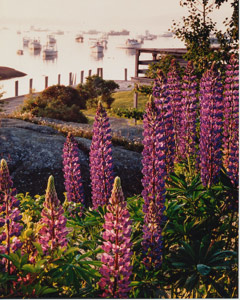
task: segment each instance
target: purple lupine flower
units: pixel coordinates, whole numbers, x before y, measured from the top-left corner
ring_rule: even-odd
[[[239,93],[239,63],[237,57],[233,54],[231,57],[230,62],[227,66],[226,77],[224,89],[224,113],[223,148],[224,156],[223,163],[232,182],[236,185],[238,184],[239,156]]]
[[[20,212],[19,207],[20,202],[15,197],[16,192],[13,188],[13,183],[10,176],[8,166],[6,160],[2,159],[0,169],[0,195],[1,200],[0,207],[0,227],[2,227],[0,237],[1,246],[0,249],[0,253],[8,254],[13,253],[20,248],[21,248],[22,244],[18,237],[20,236],[23,226],[18,222],[22,220],[22,216]],[[10,265],[9,262],[7,268],[9,273],[10,269]],[[1,262],[4,263],[5,259]]]
[[[43,209],[41,213],[42,218],[40,219],[39,224],[42,227],[39,231],[39,236],[38,240],[41,245],[43,250],[46,254],[48,252],[52,253],[57,247],[66,247],[68,242],[66,237],[69,231],[66,228],[66,224],[67,218],[63,215],[64,211],[61,205],[56,192],[54,183],[54,179],[52,175],[48,178],[48,183],[46,193],[45,200],[43,204]]]
[[[105,230],[103,236],[104,241],[102,247],[104,251],[101,258],[103,264],[99,271],[103,275],[99,282],[100,288],[104,291],[101,297],[122,298],[127,298],[129,292],[131,288],[129,287],[130,281],[130,277],[132,273],[131,258],[132,253],[131,248],[132,244],[130,240],[131,234],[131,224],[130,215],[126,207],[126,203],[124,197],[121,186],[120,178],[116,176],[114,183],[111,197],[107,206],[107,212],[105,216],[105,222],[103,226]]]
[[[110,197],[114,179],[112,157],[112,152],[111,131],[108,117],[106,112],[101,103],[99,102],[93,126],[93,132],[92,141],[91,145],[89,159],[90,157],[90,169],[92,192],[92,201],[94,210],[101,205],[107,204]]]
[[[181,90],[181,79],[180,77],[175,59],[172,59],[168,74],[167,75],[167,81],[168,95],[171,107],[172,115],[173,128],[175,141],[175,151],[176,155],[175,159],[178,160],[180,153],[179,146],[180,148],[181,126],[181,113],[182,115],[181,102],[182,97]]]
[[[63,153],[63,170],[65,179],[64,183],[67,194],[67,198],[68,202],[80,203],[83,206],[79,207],[80,211],[76,211],[80,217],[81,216],[84,208],[84,201],[85,201],[83,185],[81,175],[80,164],[79,151],[78,146],[76,141],[71,133],[69,133],[66,140],[64,144]]]
[[[220,75],[214,71],[214,63],[209,71],[208,70],[204,73],[200,82],[200,158],[201,176],[202,182],[204,186],[209,187],[217,181],[222,164],[222,137],[223,99],[222,94],[223,90]]]
[[[185,75],[183,76],[182,93],[182,108],[181,125],[181,129],[180,144],[179,149],[181,158],[184,159],[191,156],[191,157],[196,156],[196,132],[197,110],[197,101],[198,103],[197,94],[197,88],[198,84],[196,75],[194,75],[194,70],[192,60],[187,65],[185,71]]]
[[[158,70],[158,75],[154,82],[153,90],[153,94],[155,102],[156,106],[157,105],[161,112],[161,114],[164,119],[163,126],[164,126],[164,130],[163,135],[165,135],[165,151],[166,169],[168,175],[172,170],[173,172],[174,164],[174,158],[175,144],[173,128],[172,112],[172,108],[170,104],[170,99],[168,96],[168,92],[166,79],[162,71]]]
[[[166,164],[165,144],[166,138],[165,134],[164,114],[154,102],[151,98],[147,104],[143,122],[144,126],[144,131],[143,133],[144,137],[143,142],[144,148],[142,153],[143,159],[142,158],[143,170],[142,168],[143,177],[142,181],[143,187],[142,195],[144,199],[143,211],[144,213],[143,240],[142,244],[143,248],[144,262],[147,268],[153,267],[157,268],[161,265],[162,257],[162,231],[161,227],[164,219],[163,213],[165,209],[164,202],[165,204],[165,183],[166,171],[165,162]]]

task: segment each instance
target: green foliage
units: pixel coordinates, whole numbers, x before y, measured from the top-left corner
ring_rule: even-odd
[[[131,119],[139,120],[143,120],[143,116],[144,112],[135,108],[129,108],[131,109],[123,108],[120,108],[116,109],[112,109],[111,112],[113,112],[115,114],[120,117],[123,117]]]
[[[44,117],[57,119],[65,121],[70,121],[74,122],[87,123],[87,119],[80,109],[86,108],[86,104],[85,100],[80,97],[78,93],[75,89],[71,87],[67,87],[60,85],[55,85],[46,89],[38,95],[34,97],[31,93],[25,100],[21,110],[21,113],[29,112],[33,115],[39,117]]]
[[[94,75],[86,78],[86,83],[84,84],[80,84],[77,86],[77,90],[81,98],[88,102],[87,103],[88,107],[96,107],[99,100],[106,104],[108,109],[110,109],[113,102],[114,102],[114,97],[113,99],[112,94],[118,87],[119,89],[119,85],[112,80],[105,80],[100,77],[96,75]]]

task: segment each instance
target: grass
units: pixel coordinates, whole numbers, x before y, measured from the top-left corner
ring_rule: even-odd
[[[117,92],[113,94],[113,96],[115,100],[112,105],[111,107],[114,109],[123,108],[133,108],[134,91],[120,91],[122,92]],[[146,103],[148,99],[148,97],[144,95],[140,94],[138,94],[138,109],[140,110],[144,110],[145,108]],[[90,108],[82,111],[84,112],[84,113],[88,118],[91,125],[91,118],[93,121],[96,112],[96,108]],[[114,116],[117,117],[119,116]]]

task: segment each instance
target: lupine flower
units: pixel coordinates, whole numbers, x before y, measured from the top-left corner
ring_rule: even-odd
[[[18,237],[20,236],[23,226],[18,223],[22,218],[19,208],[20,201],[16,199],[15,195],[16,193],[15,189],[13,189],[13,183],[10,176],[8,166],[6,161],[2,158],[0,169],[0,197],[1,201],[0,206],[0,225],[1,229],[0,238],[0,253],[8,254],[13,253],[20,248],[21,248],[22,244]],[[8,263],[8,273],[10,270],[10,266]],[[4,263],[5,259],[1,262]]]
[[[68,202],[80,203],[84,205],[84,199],[85,201],[83,185],[81,175],[80,165],[79,152],[78,146],[76,141],[71,133],[69,133],[65,142],[63,150],[63,170],[65,179],[64,183],[67,194],[67,198]],[[76,212],[81,216],[83,211],[83,205],[80,211]]]
[[[181,105],[181,97],[182,99],[181,90],[181,80],[180,76],[178,72],[176,61],[175,59],[172,59],[168,74],[167,75],[167,79],[168,95],[171,107],[172,113],[173,127],[175,140],[176,154],[176,160],[178,160],[180,154],[179,149],[180,145],[181,129],[181,117],[182,112]]]
[[[185,71],[185,75],[183,76],[182,93],[182,102],[181,100],[182,105],[181,128],[180,144],[179,148],[181,159],[185,159],[188,157],[196,155],[196,131],[197,109],[197,88],[198,84],[196,78],[197,77],[193,74],[194,72],[193,64],[190,60],[187,65]]]
[[[239,65],[237,57],[232,54],[229,65],[227,65],[226,77],[224,89],[224,117],[223,144],[224,158],[223,163],[232,182],[236,185],[238,184],[239,156],[239,93]]]
[[[67,220],[65,216],[63,215],[64,211],[61,205],[59,200],[55,189],[54,180],[53,176],[49,176],[48,183],[46,193],[45,200],[43,204],[43,209],[41,214],[42,218],[40,219],[39,224],[43,226],[41,228],[39,231],[39,242],[42,246],[42,248],[45,253],[54,251],[58,247],[63,247],[67,246],[67,240],[66,236],[68,232],[66,228],[66,222]]]
[[[129,287],[130,281],[130,277],[132,273],[131,258],[132,253],[131,248],[132,244],[130,240],[131,234],[131,224],[130,215],[126,207],[126,203],[124,197],[121,186],[120,178],[116,176],[114,183],[111,197],[107,206],[107,211],[105,218],[103,238],[104,240],[102,248],[104,251],[101,258],[103,264],[99,271],[103,275],[99,282],[99,286],[104,291],[101,297],[120,298],[127,298],[129,292],[131,288]]]
[[[153,90],[153,94],[155,101],[155,103],[160,110],[162,116],[164,120],[162,125],[164,126],[164,130],[163,135],[165,135],[165,151],[166,169],[168,175],[172,170],[173,172],[174,162],[174,158],[175,144],[173,128],[172,109],[171,105],[170,104],[170,99],[168,96],[168,92],[166,80],[162,71],[160,70],[159,69],[158,75],[154,82]]]
[[[101,205],[107,204],[110,197],[114,179],[113,171],[112,154],[111,130],[110,128],[109,119],[105,110],[100,102],[99,102],[93,126],[93,134],[91,146],[90,151],[90,171],[92,191],[92,201],[94,210]]]
[[[164,219],[163,214],[165,208],[164,204],[165,200],[165,179],[166,175],[165,158],[166,157],[165,150],[165,142],[166,138],[164,133],[165,127],[163,114],[151,98],[147,104],[143,122],[144,126],[144,137],[143,142],[144,148],[142,153],[143,159],[142,158],[143,170],[142,168],[143,177],[142,181],[143,187],[142,195],[144,199],[143,211],[145,215],[144,220],[143,233],[144,231],[142,246],[143,246],[144,262],[147,268],[155,267],[157,268],[161,265],[162,257],[162,231],[161,226]]]
[[[200,83],[200,155],[201,177],[203,185],[209,187],[217,181],[222,164],[222,149],[221,151],[222,143],[222,128],[223,108],[222,93],[223,89],[222,87],[220,75],[214,71],[214,63],[209,71],[208,70],[204,73]]]

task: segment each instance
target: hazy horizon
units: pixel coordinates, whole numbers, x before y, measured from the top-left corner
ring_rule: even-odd
[[[181,7],[178,0],[168,0],[167,2],[163,0],[122,0],[120,1],[114,0],[46,0],[0,0],[0,16],[2,26],[7,26],[20,29],[28,27],[32,25],[37,27],[54,29],[59,28],[82,30],[97,29],[101,31],[127,29],[131,31],[140,33],[148,30],[154,33],[160,33],[166,31],[170,28],[174,20],[180,22],[183,16],[188,14],[187,9]],[[222,21],[227,17],[231,18],[232,10],[229,3],[225,3],[220,10],[216,10],[211,15],[212,19],[218,22],[218,28],[223,29]]]

